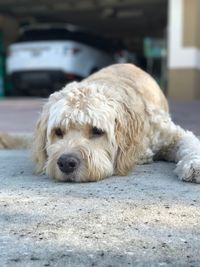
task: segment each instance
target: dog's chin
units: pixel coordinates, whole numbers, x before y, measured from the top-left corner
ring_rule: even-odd
[[[47,166],[46,169],[46,175],[52,179],[59,182],[84,182],[84,177],[81,177],[80,174],[81,173],[75,172],[68,174],[61,172],[57,166]]]
[[[98,173],[94,174],[94,172],[92,175],[87,172],[87,169],[83,168],[77,171],[70,174],[66,174],[60,171],[58,167],[57,169],[57,166],[53,167],[54,166],[47,166],[46,168],[46,172],[47,176],[48,176],[54,180],[60,182],[72,182],[76,183],[81,182],[94,182],[100,180],[101,180],[112,175],[113,174],[113,170],[108,171],[110,172],[105,172],[105,170],[102,174]]]
[[[53,177],[52,178],[57,181],[62,182],[81,182],[80,177],[76,174],[72,174],[68,175],[63,173],[60,173],[60,175]]]

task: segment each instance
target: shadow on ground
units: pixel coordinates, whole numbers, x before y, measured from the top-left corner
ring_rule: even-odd
[[[128,177],[114,177],[95,183],[76,184],[72,183],[57,183],[44,176],[32,176],[33,167],[30,162],[26,151],[0,151],[0,180],[1,184],[0,193],[0,252],[1,266],[97,266],[101,267],[134,266],[199,266],[200,228],[200,185],[186,183],[179,181],[173,173],[174,165],[169,163],[159,162],[148,165],[140,166]]]

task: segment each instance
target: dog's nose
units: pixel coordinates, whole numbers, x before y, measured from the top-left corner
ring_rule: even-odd
[[[58,165],[60,170],[64,173],[69,174],[73,172],[78,168],[80,164],[80,160],[79,159],[76,155],[72,154],[62,154],[58,159],[57,163]]]

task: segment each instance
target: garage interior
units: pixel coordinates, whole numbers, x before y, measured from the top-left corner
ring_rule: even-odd
[[[148,61],[145,57],[144,48],[144,39],[147,37],[161,39],[166,43],[167,33],[167,18],[168,0],[109,0],[83,0],[79,1],[71,0],[0,0],[0,25],[3,36],[4,50],[6,51],[9,44],[13,42],[17,38],[20,28],[24,25],[43,23],[52,23],[70,24],[78,26],[113,40],[116,41],[122,41],[128,51],[135,53],[140,56],[141,67],[147,70],[148,66],[152,65],[152,61]],[[155,65],[155,68],[162,68],[161,64]],[[166,78],[164,76],[164,83],[162,82],[165,86]]]

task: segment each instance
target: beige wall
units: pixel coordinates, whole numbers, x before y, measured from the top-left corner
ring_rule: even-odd
[[[198,0],[184,0],[183,13],[183,46],[185,47],[189,47],[194,46],[200,48],[200,1]]]
[[[175,70],[170,70],[169,73],[169,97],[176,100],[185,100],[200,99],[200,70],[194,69],[177,69]]]

